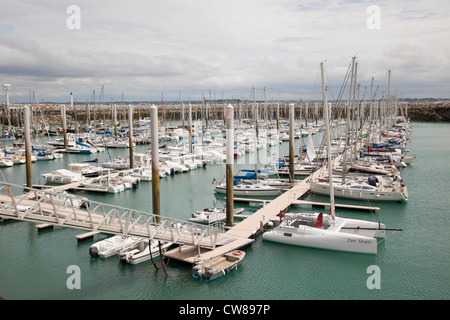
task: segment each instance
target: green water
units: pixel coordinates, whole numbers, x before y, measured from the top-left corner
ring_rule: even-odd
[[[403,228],[403,232],[390,233],[379,245],[377,256],[335,252],[304,248],[263,241],[258,236],[237,271],[212,282],[203,282],[193,278],[189,267],[173,262],[167,266],[168,278],[157,260],[158,271],[150,261],[137,265],[122,265],[116,257],[105,259],[91,259],[88,250],[93,241],[77,243],[75,236],[83,231],[58,227],[48,231],[38,232],[34,224],[25,222],[0,223],[0,296],[7,300],[24,299],[92,299],[199,300],[250,300],[355,299],[450,299],[450,279],[448,266],[450,262],[449,223],[450,147],[447,140],[450,136],[450,124],[413,123],[412,148],[417,156],[412,165],[404,169],[402,176],[408,187],[409,199],[407,204],[389,203],[370,203],[381,208],[377,214],[336,212],[340,215],[380,221],[390,228]],[[214,195],[212,181],[221,179],[225,172],[225,164],[217,164],[161,180],[161,214],[187,220],[193,211],[212,206],[215,201],[219,207],[224,204],[223,197]],[[114,195],[82,194],[93,200],[151,212],[151,182],[141,182],[139,188]],[[65,155],[63,159],[33,163],[33,182],[44,184],[39,172],[63,168],[69,162],[89,159],[94,156]],[[25,183],[25,165],[1,169],[8,182]],[[66,282],[70,275],[66,272],[69,265],[79,266],[81,273],[81,289],[68,289]],[[380,289],[368,289],[368,266],[378,265]],[[309,195],[310,200],[327,201],[325,197]],[[103,239],[108,235],[96,235],[94,242]],[[337,199],[338,203],[356,203]],[[124,150],[110,150],[113,155]],[[298,207],[292,210],[313,210]],[[137,151],[147,147],[138,145]],[[100,160],[108,156],[100,153]],[[256,210],[246,206],[246,211]],[[245,163],[235,167],[246,167]]]

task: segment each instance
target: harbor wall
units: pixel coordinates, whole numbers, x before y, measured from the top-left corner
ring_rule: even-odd
[[[423,101],[399,102],[404,113],[406,104],[407,108],[408,117],[411,121],[428,122],[450,122],[450,101],[445,100],[443,101]],[[61,126],[62,125],[60,104],[55,104],[45,103],[38,106],[32,106],[34,120],[33,125]],[[194,103],[192,106],[193,120],[203,119],[214,120],[223,120],[224,103],[208,104],[208,117],[206,117],[206,109],[204,103]],[[157,104],[158,110],[158,118],[162,121],[182,120],[182,109],[180,104],[176,103],[174,104]],[[87,124],[87,105],[66,106],[67,125]],[[90,107],[90,118],[91,124],[104,122],[105,123],[111,123],[113,116],[111,105],[95,105]],[[13,107],[20,107],[24,105],[12,105],[9,121],[6,116],[6,110],[2,110],[0,117],[3,125],[21,126],[21,118],[20,111]],[[235,119],[248,118],[253,118],[253,103],[241,103],[239,108],[235,108]],[[133,118],[138,120],[149,116],[149,108],[152,103],[135,103]],[[321,102],[310,102],[308,105],[309,120],[322,117],[321,108],[316,109],[315,105]],[[127,121],[128,117],[128,105],[117,105],[117,117],[118,121]],[[305,102],[295,102],[296,107],[295,117],[305,119]],[[267,103],[267,115],[269,119],[276,119],[276,108],[277,102]],[[279,102],[280,117],[286,119],[287,115],[289,102]],[[264,102],[259,102],[259,107],[260,119],[265,117],[263,113]],[[345,118],[346,114],[345,105],[341,106],[340,116]],[[187,111],[187,105],[185,105],[185,117],[186,123],[188,118]]]

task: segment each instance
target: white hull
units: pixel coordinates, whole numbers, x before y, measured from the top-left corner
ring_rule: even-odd
[[[233,187],[233,194],[236,196],[275,196],[281,194],[281,189],[267,186],[263,186],[256,188],[254,186],[250,185],[238,185]],[[219,185],[215,187],[215,192],[219,193],[226,194],[226,186],[224,185]]]
[[[213,208],[215,209],[206,209],[202,211],[197,211],[191,215],[193,216],[187,220],[191,222],[192,222],[208,224],[211,223],[218,222],[226,220],[226,210],[225,208],[219,209]],[[243,207],[238,209],[234,209],[233,212],[235,214],[239,214],[243,212],[244,211]]]
[[[160,253],[158,241],[153,241],[149,247],[148,243],[148,239],[146,239],[141,241],[135,245],[124,250],[120,251],[119,256],[121,263],[127,263],[135,265],[149,260],[160,256]],[[173,243],[163,241],[161,244],[161,250],[163,254]],[[151,251],[151,257],[150,254],[150,249]]]
[[[318,214],[292,214],[292,216],[301,216],[309,220],[310,224],[280,224],[280,226],[263,234],[263,239],[270,241],[292,245],[328,250],[359,253],[373,254],[377,254],[377,241],[375,237],[383,238],[385,236],[384,225],[379,223],[353,219],[340,218],[336,217],[336,221],[334,226],[327,226],[331,218],[328,216],[324,217],[324,225],[320,228],[313,226],[317,218]],[[365,231],[364,227],[370,229]]]
[[[117,193],[121,192],[125,190],[125,186],[124,185],[121,181],[113,179],[110,180],[106,177],[101,177],[99,178],[94,178],[94,180],[90,182],[82,183],[81,182],[82,187],[89,189],[88,191],[98,192]]]
[[[140,238],[132,238],[132,237],[116,235],[112,237],[105,239],[93,244],[90,248],[89,252],[92,257],[96,257],[107,258],[117,254],[119,251],[123,250],[128,247],[130,247],[143,240]]]
[[[44,173],[40,175],[45,178],[45,179],[48,183],[61,184],[66,184],[75,182],[84,181],[85,177],[80,174],[74,173],[68,170],[64,169],[57,169],[59,170],[55,170],[50,173]]]
[[[5,158],[1,158],[3,159],[0,159],[0,167],[9,167],[14,165],[13,161],[10,160]]]
[[[334,183],[333,190],[334,188],[334,196],[340,198],[359,200],[382,201],[407,201],[408,195],[407,188],[405,187],[401,188],[404,190],[398,192],[392,191],[365,190],[363,189],[353,189],[346,187],[341,186],[338,184]],[[329,196],[330,194],[330,190],[329,183],[315,182],[311,182],[311,192],[314,193]]]

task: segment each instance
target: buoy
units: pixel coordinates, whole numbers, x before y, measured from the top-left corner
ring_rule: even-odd
[[[242,251],[238,250],[235,250],[233,253],[233,254],[238,256],[241,255],[242,255]]]

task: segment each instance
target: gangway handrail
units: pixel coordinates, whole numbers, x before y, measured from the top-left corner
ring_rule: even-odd
[[[38,223],[44,222],[65,227],[130,236],[136,236],[159,240],[168,240],[175,243],[185,244],[202,245],[214,248],[222,233],[220,227],[205,225],[176,218],[157,215],[139,210],[94,201],[84,197],[60,192],[55,192],[50,189],[37,189],[0,181],[0,215],[7,218]]]

